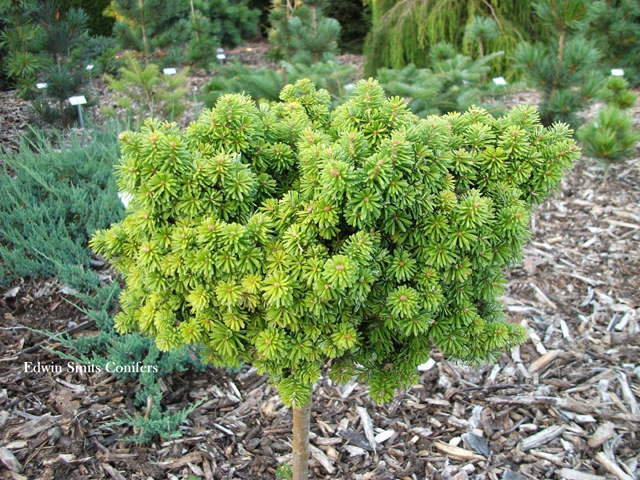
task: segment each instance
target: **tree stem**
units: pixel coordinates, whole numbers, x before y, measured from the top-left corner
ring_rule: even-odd
[[[310,419],[311,405],[311,399],[304,407],[293,409],[293,438],[292,469],[293,473],[292,480],[308,480],[308,467],[310,451],[309,446]]]
[[[150,55],[149,46],[147,37],[146,32],[146,19],[144,15],[144,0],[139,0],[139,8],[141,17],[141,30],[143,42],[144,54],[145,65],[149,65]]]

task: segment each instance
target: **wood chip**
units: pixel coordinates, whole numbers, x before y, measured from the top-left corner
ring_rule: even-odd
[[[114,480],[126,480],[126,478],[121,474],[113,467],[106,463],[102,463],[102,467],[109,476]]]
[[[563,480],[606,480],[606,477],[601,476],[587,473],[576,470],[565,468],[563,468],[557,472]]]
[[[366,408],[358,406],[357,409],[358,414],[359,414],[365,435],[371,447],[375,454],[376,450],[376,445],[375,434],[373,428],[373,424],[371,419],[366,409]]]
[[[625,373],[618,372],[618,377],[622,392],[623,397],[630,409],[632,414],[640,414],[640,409],[637,402],[635,396],[631,390]]]
[[[389,430],[384,430],[376,435],[374,438],[376,444],[381,444],[388,440],[390,438],[395,434],[395,430],[391,429],[387,429]]]
[[[359,447],[351,445],[345,445],[343,448],[349,453],[350,457],[363,456],[367,452],[363,449]]]
[[[566,427],[558,425],[554,425],[543,430],[533,435],[522,440],[521,445],[522,451],[527,451],[532,449],[537,448],[548,443],[561,435],[566,429]]]
[[[313,458],[320,463],[322,467],[326,470],[328,474],[332,474],[335,470],[330,460],[323,451],[313,445],[309,445],[310,450],[312,458]]]
[[[454,446],[442,442],[436,441],[433,445],[439,450],[447,455],[460,460],[471,460],[475,458],[483,459],[484,457],[477,455],[473,452],[469,450],[462,448]]]
[[[539,358],[530,365],[528,370],[530,374],[541,371],[548,365],[556,359],[560,354],[560,350],[551,350]]]
[[[605,423],[600,425],[588,441],[588,446],[595,449],[614,436],[615,434],[614,424],[610,422]]]
[[[32,437],[52,427],[61,416],[53,416],[49,413],[44,415],[30,421],[25,424],[15,427],[10,430],[10,434],[17,433],[19,437],[23,438],[23,439]]]
[[[10,470],[17,473],[21,472],[23,468],[21,464],[15,456],[9,449],[2,447],[0,450],[0,461]]]
[[[616,476],[620,480],[635,480],[627,474],[613,461],[606,457],[604,453],[600,452],[595,456],[595,460],[599,463],[610,473]]]

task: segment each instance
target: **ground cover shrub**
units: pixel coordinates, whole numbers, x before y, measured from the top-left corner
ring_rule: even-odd
[[[109,124],[104,128],[92,128],[89,133],[91,140],[87,142],[72,134],[68,144],[62,136],[54,132],[48,134],[34,130],[33,140],[24,140],[19,153],[3,152],[3,170],[0,176],[0,246],[0,279],[4,285],[18,277],[44,278],[57,277],[79,292],[95,289],[100,279],[91,269],[91,253],[88,247],[88,238],[95,230],[104,228],[113,222],[123,218],[124,210],[117,196],[117,189],[111,168],[118,158],[117,137],[119,125]]]
[[[76,339],[49,332],[39,332],[58,341],[75,352],[71,354],[55,351],[60,357],[105,368],[107,362],[113,362],[112,367],[134,365],[138,362],[146,367],[155,366],[158,370],[141,373],[114,372],[119,380],[138,380],[141,387],[133,401],[136,406],[149,405],[149,415],[125,418],[120,422],[144,429],[132,440],[147,441],[157,434],[167,439],[181,435],[177,427],[189,413],[188,409],[170,415],[162,409],[159,382],[166,375],[192,368],[203,369],[196,355],[184,348],[168,353],[159,352],[152,339],[135,334],[120,335],[113,329],[113,316],[120,287],[117,280],[110,285],[104,285],[99,276],[91,267],[91,253],[88,247],[88,239],[93,232],[123,218],[124,210],[118,195],[112,168],[118,157],[117,135],[122,126],[112,123],[105,128],[92,128],[88,130],[91,140],[87,142],[72,136],[68,145],[60,134],[35,131],[31,140],[24,140],[19,153],[3,153],[3,171],[0,175],[0,254],[0,284],[6,286],[17,278],[57,278],[67,286],[65,290],[81,299],[83,311],[96,322],[99,332],[97,336],[83,336]]]
[[[547,42],[529,43],[520,44],[514,56],[514,65],[523,75],[526,82],[542,92],[543,100],[540,107],[543,124],[549,125],[556,121],[577,124],[578,120],[576,114],[587,106],[598,95],[603,79],[598,63],[602,55],[589,40],[580,34],[580,27],[595,14],[594,3],[587,0],[540,0],[534,4],[535,11],[546,33]]]
[[[479,47],[478,38],[474,38],[470,25],[474,25],[478,18],[492,18],[496,23],[501,35],[486,37],[482,43],[482,50],[484,54],[499,51],[505,52],[505,56],[492,62],[493,74],[500,75],[510,74],[510,58],[520,42],[533,38],[536,27],[535,19],[532,15],[532,2],[528,0],[493,1],[489,0],[385,0],[372,2],[373,23],[371,32],[365,44],[365,76],[374,76],[380,67],[401,69],[411,63],[420,68],[425,67],[430,45],[445,41],[453,44],[455,48],[468,54],[475,58]]]
[[[91,247],[107,257],[125,278],[128,287],[119,295],[123,310],[115,318],[115,328],[122,333],[136,332],[153,337],[160,351],[170,351],[185,345],[200,345],[207,363],[236,366],[243,360],[270,374],[285,404],[294,407],[294,480],[306,478],[310,397],[323,365],[328,364],[331,379],[343,382],[355,377],[368,384],[371,397],[377,402],[390,401],[397,386],[410,384],[434,344],[448,357],[471,363],[493,362],[504,350],[523,342],[527,332],[519,325],[506,322],[500,296],[506,285],[501,269],[519,261],[528,232],[530,210],[557,187],[564,173],[580,155],[567,125],[542,126],[535,108],[520,106],[497,120],[480,108],[419,120],[399,97],[387,98],[376,80],[360,81],[348,101],[330,113],[330,94],[304,79],[283,89],[280,103],[260,104],[260,109],[245,95],[226,95],[182,133],[176,125],[149,119],[139,131],[121,134],[123,156],[118,167],[119,187],[133,196],[126,219],[94,235]]]
[[[390,95],[405,97],[413,113],[423,118],[429,115],[464,111],[473,105],[481,105],[483,97],[506,94],[512,87],[499,86],[485,81],[490,69],[490,62],[495,58],[503,55],[503,52],[495,52],[476,60],[457,52],[451,44],[443,42],[431,46],[429,54],[429,68],[420,68],[410,65],[400,70],[382,68],[378,70],[377,80]]]

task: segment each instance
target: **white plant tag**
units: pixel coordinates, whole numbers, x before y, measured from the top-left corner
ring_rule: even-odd
[[[90,64],[86,66],[86,70],[92,70],[94,67],[94,65],[92,64]]]
[[[44,89],[48,87],[47,83],[37,83],[36,86],[39,89]]]
[[[507,85],[507,82],[505,78],[503,77],[496,77],[492,79],[495,84],[498,85]]]
[[[167,75],[175,75],[177,72],[176,68],[164,68],[163,71],[164,74]]]
[[[118,192],[118,196],[126,209],[127,209],[129,204],[133,198],[133,195],[128,192]]]
[[[82,105],[87,103],[85,96],[73,96],[75,97],[71,97],[68,99],[71,105]]]
[[[226,59],[226,55],[223,53],[219,53],[215,55],[218,60],[222,60]]]
[[[614,76],[624,76],[624,70],[622,69],[612,69],[611,71],[611,75]]]

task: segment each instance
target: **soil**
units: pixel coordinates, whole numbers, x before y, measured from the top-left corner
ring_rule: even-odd
[[[421,369],[418,382],[385,406],[374,405],[362,384],[335,385],[324,376],[313,391],[311,479],[358,480],[488,479],[492,480],[637,478],[640,446],[640,192],[640,156],[611,168],[605,183],[601,166],[584,157],[564,179],[557,195],[538,207],[532,220],[533,234],[524,251],[524,261],[507,272],[508,287],[503,299],[511,321],[527,326],[531,337],[524,345],[504,354],[495,366],[472,368],[446,362],[437,350]],[[74,330],[89,319],[66,300],[72,300],[56,280],[32,281],[27,279],[0,293],[0,472],[1,479],[172,479],[275,479],[278,466],[290,460],[292,416],[266,378],[247,365],[238,373],[213,368],[168,376],[163,381],[163,407],[175,412],[199,400],[204,401],[181,426],[183,438],[141,445],[118,440],[134,433],[130,427],[109,425],[126,413],[144,415],[145,409],[133,408],[134,382],[120,383],[109,373],[26,373],[25,363],[67,366],[66,362],[43,348],[60,349],[59,345],[24,327],[60,332]],[[530,102],[534,93],[523,92],[514,102]],[[74,335],[97,334],[89,328]],[[636,106],[633,117],[640,123],[640,112]]]

